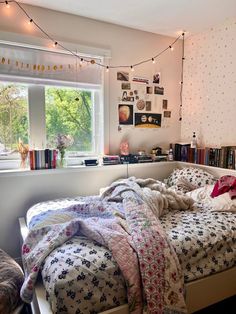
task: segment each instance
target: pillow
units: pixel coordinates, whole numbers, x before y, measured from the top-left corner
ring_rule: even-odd
[[[204,206],[208,206],[211,211],[224,211],[236,212],[236,199],[231,199],[231,198],[228,192],[225,193],[213,198],[210,196],[212,191],[214,187],[214,185],[207,185],[204,187],[202,187],[194,190],[185,194],[189,195],[188,196],[192,197],[195,202],[199,202],[204,203]]]
[[[0,249],[0,313],[8,314],[12,312],[21,302],[20,297],[20,290],[24,280],[24,276],[22,271],[19,265],[8,255],[4,251]]]
[[[216,180],[213,175],[203,170],[204,169],[190,167],[190,168],[186,167],[188,168],[178,169],[174,169],[170,176],[167,179],[166,183],[168,187],[173,187],[175,190],[184,192],[185,193],[206,185],[208,185],[215,184]]]

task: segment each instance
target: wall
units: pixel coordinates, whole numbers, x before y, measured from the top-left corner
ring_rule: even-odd
[[[150,57],[168,47],[171,42],[173,42],[173,38],[140,31],[94,20],[31,6],[25,6],[32,17],[37,22],[55,38],[59,41],[69,42],[105,49],[110,49],[112,57],[110,61],[113,65],[127,64],[131,64]],[[171,123],[166,128],[143,130],[144,129],[123,128],[121,132],[118,132],[118,117],[117,106],[119,102],[117,98],[121,95],[120,86],[116,79],[116,71],[110,71],[109,78],[109,82],[106,86],[109,96],[107,103],[106,114],[107,118],[105,124],[111,130],[105,135],[109,138],[107,148],[112,153],[118,153],[120,141],[124,138],[128,138],[130,143],[130,147],[133,152],[141,148],[147,149],[148,152],[153,146],[160,145],[168,147],[168,143],[179,139],[180,135],[180,125],[178,119],[180,68],[181,70],[181,42],[179,41],[175,46],[175,50],[172,52],[168,51],[159,58],[154,66],[152,63],[141,66],[135,71],[135,75],[152,76],[155,71],[160,71],[162,75],[162,84],[165,88],[165,96],[156,96],[160,103],[163,97],[169,101],[168,105],[172,113]],[[4,31],[31,35],[38,37],[42,36],[37,30],[27,24],[27,21],[21,12],[17,11],[15,6],[12,3],[10,11],[3,6],[0,10],[0,31]]]
[[[236,144],[236,125],[235,121],[236,113],[236,59],[235,55],[236,47],[236,19],[227,21],[223,24],[212,28],[204,32],[191,37],[187,39],[185,48],[186,54],[186,58],[184,72],[184,88],[183,119],[181,129],[181,136],[183,141],[190,141],[193,130],[197,135],[199,144],[203,146],[212,146],[231,145]]]

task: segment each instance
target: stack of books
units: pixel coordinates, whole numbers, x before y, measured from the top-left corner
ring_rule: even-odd
[[[177,161],[181,161],[199,164],[230,169],[236,169],[236,146],[223,146],[220,148],[209,147],[201,148],[191,148],[189,143],[176,143],[174,150],[174,159]]]
[[[106,155],[104,156],[103,157],[103,165],[113,165],[120,164],[120,157],[117,155]]]
[[[29,154],[30,158],[30,168],[31,170],[48,169],[54,169],[56,168],[57,150],[55,149],[42,149],[40,150],[30,150]]]

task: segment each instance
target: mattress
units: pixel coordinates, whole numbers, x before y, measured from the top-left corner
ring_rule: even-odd
[[[76,236],[53,251],[47,257],[42,268],[42,277],[47,293],[47,297],[54,311],[58,313],[68,312],[81,313],[96,313],[126,303],[126,285],[117,265],[110,252],[104,247],[93,241],[80,236]],[[199,204],[195,211],[166,211],[160,220],[165,231],[178,256],[183,272],[185,282],[192,281],[217,272],[222,271],[236,264],[236,214],[228,212],[213,212]],[[79,199],[66,199],[62,200],[42,203],[35,206],[28,211],[27,220],[29,228],[40,226],[47,213],[63,206],[73,206]],[[63,299],[67,298],[66,307]]]

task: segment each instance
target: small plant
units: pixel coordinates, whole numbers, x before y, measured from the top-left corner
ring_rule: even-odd
[[[73,144],[73,140],[72,136],[68,135],[60,134],[58,134],[56,138],[56,148],[58,149],[60,156],[60,166],[62,166],[63,168],[64,163],[65,153],[67,148]]]
[[[22,140],[19,138],[17,146],[17,149],[20,154],[21,158],[21,162],[20,166],[21,168],[25,168],[26,166],[26,162],[28,155],[29,150],[29,146],[28,144],[24,144]]]

